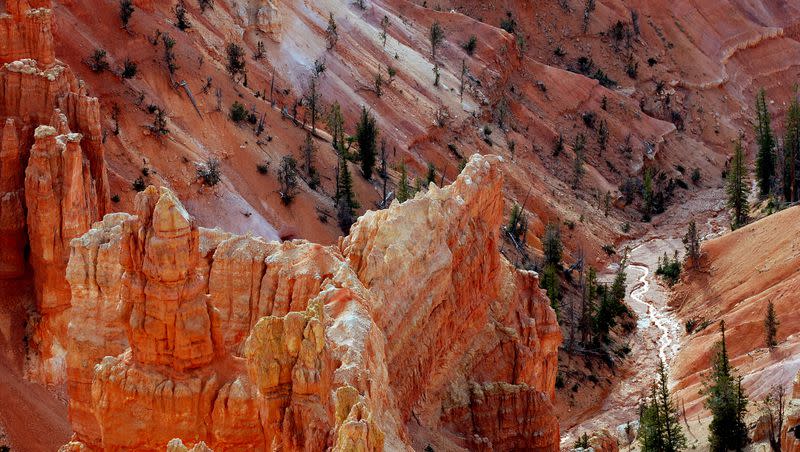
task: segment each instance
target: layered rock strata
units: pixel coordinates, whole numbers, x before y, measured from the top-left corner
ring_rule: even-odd
[[[36,315],[32,318],[33,354],[28,371],[35,378],[46,383],[58,383],[64,380],[64,361],[65,339],[70,303],[70,291],[64,276],[69,254],[69,241],[85,232],[110,209],[98,99],[87,95],[85,87],[65,65],[55,59],[52,31],[52,14],[49,1],[8,0],[0,17],[0,119],[3,124],[0,140],[0,234],[3,247],[0,256],[0,278],[33,277],[36,297]]]
[[[552,310],[538,287],[536,274],[515,270],[501,257],[496,247],[503,214],[499,196],[503,184],[496,157],[475,156],[454,184],[361,218],[338,247],[326,247],[299,240],[280,243],[199,228],[171,191],[151,187],[137,196],[135,214],[109,214],[84,236],[73,241],[68,274],[73,296],[72,327],[92,322],[102,338],[76,331],[69,344],[70,413],[77,443],[89,449],[160,450],[174,438],[218,450],[401,450],[433,443],[437,449],[552,450],[559,444],[558,425],[551,407],[560,334]]]

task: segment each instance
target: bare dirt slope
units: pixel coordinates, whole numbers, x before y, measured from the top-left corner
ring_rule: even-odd
[[[685,403],[687,415],[695,421],[704,419],[708,414],[702,409],[702,398],[698,396],[703,374],[708,370],[714,344],[720,339],[718,320],[725,320],[729,349],[733,364],[744,378],[744,386],[751,400],[760,400],[773,385],[784,385],[788,387],[800,368],[800,319],[796,314],[796,296],[800,287],[800,242],[795,231],[800,220],[800,207],[792,207],[717,238],[705,242],[702,247],[703,257],[699,270],[689,271],[677,287],[671,301],[682,321],[694,320],[698,325],[709,325],[687,336],[673,365],[673,375],[676,380],[677,397]],[[774,303],[780,325],[778,332],[779,346],[770,352],[765,346],[764,320],[769,300]],[[751,408],[751,417],[757,411]]]

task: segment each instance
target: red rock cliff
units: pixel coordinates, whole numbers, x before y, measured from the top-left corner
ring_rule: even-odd
[[[338,247],[326,247],[299,240],[280,243],[199,228],[170,190],[149,188],[137,197],[135,215],[111,214],[81,238],[73,240],[68,274],[74,306],[68,354],[71,420],[78,440],[88,447],[121,450],[161,450],[174,437],[192,444],[203,441],[214,450],[325,450],[399,450],[431,444],[436,449],[554,450],[559,442],[558,427],[550,402],[554,388],[557,348],[561,338],[554,314],[538,288],[535,274],[514,270],[496,249],[501,218],[500,191],[503,184],[496,157],[475,156],[454,184],[362,218]],[[76,330],[90,322],[98,334]]]
[[[0,230],[3,244],[0,256],[0,279],[26,277],[25,247],[30,244],[29,262],[35,287],[36,315],[33,319],[33,356],[28,370],[33,377],[43,382],[58,383],[64,380],[64,350],[66,346],[67,312],[70,306],[70,291],[64,276],[69,254],[69,241],[82,234],[110,208],[98,100],[87,95],[85,87],[64,64],[55,59],[52,32],[52,14],[49,1],[8,0],[0,17],[0,119],[4,125],[0,139]]]

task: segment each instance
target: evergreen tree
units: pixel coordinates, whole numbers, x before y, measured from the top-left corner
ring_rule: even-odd
[[[693,268],[697,268],[699,266],[700,252],[700,239],[695,221],[691,220],[688,226],[687,231],[683,239],[683,241],[686,251],[686,256],[691,262]]]
[[[640,407],[640,412],[638,436],[642,452],[661,452],[665,450],[664,437],[662,426],[661,410],[658,401],[658,390],[655,381],[651,385],[650,395]]]
[[[360,206],[355,197],[352,178],[344,155],[340,154],[339,161],[335,203],[337,210],[337,217],[339,225],[342,231],[346,233],[355,220],[355,212]]]
[[[545,266],[550,265],[560,267],[562,258],[563,248],[560,232],[558,225],[554,223],[547,223],[544,237],[542,241],[543,248],[544,262]]]
[[[520,205],[515,203],[512,208],[508,224],[506,230],[517,242],[524,241],[525,234],[527,231],[527,221],[523,210]]]
[[[432,59],[436,62],[436,51],[439,46],[444,40],[444,33],[443,29],[438,21],[433,23],[430,29],[430,37],[429,35],[431,45]]]
[[[669,392],[668,383],[668,373],[662,360],[660,361],[657,371],[658,375],[651,387],[650,397],[646,399],[640,409],[640,417],[639,440],[642,447],[642,452],[677,452],[686,449],[687,441],[680,426],[678,412]]]
[[[235,43],[229,43],[226,47],[227,60],[226,69],[235,80],[238,75],[245,76],[246,70],[245,54],[243,48],[239,45]]]
[[[128,24],[131,17],[135,9],[133,5],[132,0],[120,0],[119,7],[119,16],[121,20],[122,24],[122,28],[127,30]]]
[[[553,307],[557,314],[559,313],[560,285],[559,268],[560,270],[563,249],[560,232],[558,225],[554,223],[548,223],[545,230],[545,234],[542,241],[544,258],[544,272],[541,283],[541,287],[545,289]]]
[[[629,311],[624,302],[626,291],[626,284],[625,261],[623,260],[620,265],[614,280],[611,286],[600,285],[598,288],[598,294],[599,302],[593,319],[594,339],[595,343],[608,343],[610,339],[609,335],[612,328],[616,326],[618,317]]]
[[[644,173],[643,194],[643,212],[645,221],[649,221],[652,211],[654,198],[653,179],[653,172],[652,168],[647,168]]]
[[[764,323],[765,327],[765,334],[766,344],[768,348],[772,349],[777,346],[777,329],[779,325],[775,311],[773,302],[769,300]]]
[[[764,88],[762,88],[757,95],[756,104],[756,121],[755,128],[756,140],[758,144],[758,150],[756,158],[756,176],[759,189],[759,195],[763,197],[767,196],[770,192],[772,180],[775,168],[775,158],[774,154],[775,140],[770,123],[770,117],[767,107]]]
[[[396,199],[401,203],[413,197],[413,190],[409,184],[406,168],[404,164],[401,164],[400,168],[401,176],[397,189]]]
[[[784,193],[785,199],[789,202],[797,201],[800,197],[800,180],[797,176],[797,165],[800,158],[800,103],[797,98],[797,93],[795,93],[794,98],[788,109],[785,122],[784,155]]]
[[[433,163],[429,162],[427,166],[426,184],[428,185],[431,183],[436,183],[436,168]]]
[[[361,116],[357,127],[356,136],[359,147],[359,153],[361,164],[362,173],[366,179],[370,180],[376,160],[377,148],[377,139],[379,132],[376,123],[375,118],[370,114],[366,108],[362,106]]]
[[[734,154],[728,171],[726,183],[727,205],[732,211],[733,218],[732,225],[733,230],[747,224],[749,205],[747,200],[750,190],[750,186],[741,140],[738,140],[735,146]]]
[[[345,154],[345,144],[344,121],[341,111],[341,108],[338,102],[334,102],[328,114],[327,123],[332,139],[331,144],[338,154]]]
[[[303,100],[307,107],[311,117],[312,132],[316,134],[316,121],[320,115],[319,108],[320,95],[318,87],[318,79],[316,74],[313,74],[309,77],[308,88],[303,97]]]
[[[712,369],[704,386],[702,393],[707,396],[705,403],[706,408],[712,413],[712,420],[709,426],[709,440],[711,452],[725,452],[731,450],[741,451],[749,441],[747,426],[743,420],[747,409],[747,399],[743,392],[741,385],[741,379],[735,375],[735,370],[731,366],[727,352],[725,334],[725,323],[721,321],[721,340],[717,345],[717,350],[712,362]]]
[[[306,139],[304,145],[301,147],[304,160],[303,165],[306,173],[308,186],[313,190],[320,184],[320,178],[314,164],[314,157],[316,150],[312,137],[312,135],[309,131],[306,135]]]
[[[685,449],[688,444],[680,426],[677,408],[671,397],[668,386],[668,372],[663,362],[660,359],[658,369],[658,380],[657,403],[661,412],[660,414],[662,429],[664,436],[664,452],[677,452]]]
[[[579,189],[582,178],[585,173],[584,162],[585,158],[584,153],[585,144],[586,140],[584,134],[580,133],[576,136],[573,148],[574,152],[573,173],[572,189]]]
[[[338,41],[338,32],[337,25],[332,12],[329,15],[328,25],[326,29],[326,35],[327,49],[329,50],[333,49]]]
[[[592,338],[592,316],[596,309],[596,301],[598,292],[597,275],[596,270],[591,266],[588,271],[586,282],[582,296],[581,315],[579,322],[579,330],[581,334],[581,342],[585,344],[589,343]]]
[[[560,308],[559,304],[560,294],[560,280],[557,267],[551,264],[545,266],[541,281],[541,287],[546,291],[547,295],[551,302],[551,306],[559,317],[560,314]]]
[[[291,203],[297,191],[297,162],[290,154],[282,158],[278,172],[278,177],[280,185],[280,192],[279,192],[282,202],[287,205]]]

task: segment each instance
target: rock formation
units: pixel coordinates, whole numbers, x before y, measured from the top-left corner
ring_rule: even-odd
[[[5,2],[6,12],[0,14],[0,103],[0,119],[4,124],[0,141],[0,228],[3,246],[0,261],[0,278],[17,278],[26,276],[25,249],[30,246],[29,262],[35,286],[37,315],[34,319],[33,337],[34,353],[29,372],[42,382],[57,383],[64,380],[64,354],[67,319],[66,312],[70,305],[70,291],[64,275],[69,255],[69,241],[82,234],[109,209],[108,189],[98,100],[86,94],[85,88],[67,67],[55,59],[52,31],[52,14],[49,1],[10,0]]]
[[[559,442],[558,426],[551,406],[556,370],[556,351],[561,339],[552,310],[537,285],[536,274],[514,270],[496,250],[502,211],[499,194],[503,184],[496,157],[475,156],[454,184],[362,218],[338,247],[325,247],[300,240],[278,243],[198,227],[171,191],[150,187],[137,196],[135,214],[111,214],[73,242],[67,275],[72,288],[73,307],[68,359],[71,416],[77,444],[90,449],[160,450],[175,437],[216,450],[402,450],[411,447],[553,450]],[[96,325],[94,335],[77,329],[88,322]],[[187,450],[175,440],[169,447]]]
[[[796,452],[800,451],[800,373],[798,373],[794,380],[792,388],[791,397],[787,405],[786,410],[787,416],[781,436],[781,450],[785,452]]]
[[[81,316],[96,323],[105,336],[102,340],[76,331],[69,346],[70,413],[77,439],[88,446],[118,449],[159,450],[173,437],[202,439],[217,450],[263,450],[267,445],[314,451],[335,444],[363,444],[379,450],[384,436],[370,412],[386,401],[370,402],[370,393],[379,394],[386,386],[382,337],[369,319],[366,304],[367,293],[334,250],[305,242],[275,243],[199,228],[170,190],[149,188],[137,197],[136,215],[110,214],[84,236],[74,240],[68,275],[74,293],[73,326]],[[118,302],[120,316],[108,315]],[[130,347],[119,353],[126,340]]]
[[[258,9],[256,13],[256,26],[260,32],[269,34],[272,39],[276,41],[280,41],[281,33],[281,18],[280,11],[278,8],[278,0],[266,0]]]

